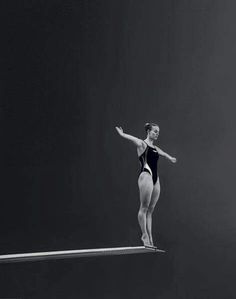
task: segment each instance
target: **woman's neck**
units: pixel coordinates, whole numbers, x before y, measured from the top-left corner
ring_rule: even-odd
[[[153,141],[152,139],[151,141],[151,139],[147,137],[144,141],[149,145],[154,146]]]

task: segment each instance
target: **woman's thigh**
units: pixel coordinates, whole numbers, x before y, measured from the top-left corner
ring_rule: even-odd
[[[139,190],[140,194],[140,198],[141,204],[146,205],[144,206],[149,206],[151,200],[151,196],[153,191],[153,183],[152,178],[150,174],[146,172],[142,172],[139,177],[138,182]]]
[[[152,195],[151,193],[150,207],[151,209],[155,209],[154,208],[159,198],[160,194],[160,184],[159,177],[153,188]]]

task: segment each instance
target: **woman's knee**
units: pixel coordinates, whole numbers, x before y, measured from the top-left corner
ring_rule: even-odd
[[[140,205],[139,214],[146,214],[148,211],[148,205],[144,205],[142,204]]]
[[[147,214],[152,215],[152,214],[154,210],[155,206],[151,205],[148,207]]]

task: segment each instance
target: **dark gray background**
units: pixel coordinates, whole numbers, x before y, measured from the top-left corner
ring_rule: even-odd
[[[134,146],[117,136],[114,126],[119,125],[128,133],[145,139],[144,122],[156,121],[160,126],[159,146],[179,160],[175,165],[162,158],[159,165],[162,192],[154,217],[153,229],[155,244],[167,250],[166,254],[107,257],[18,264],[0,265],[0,297],[40,298],[97,298],[226,299],[235,298],[236,227],[235,214],[235,93],[235,61],[236,45],[235,2],[215,0],[185,1],[154,0],[146,1],[89,1],[30,0],[1,2],[1,80],[0,93],[1,101],[2,163],[1,172],[3,176],[1,190],[0,227],[1,232],[0,245],[1,254],[19,252],[141,245],[137,214],[139,204],[137,182],[139,167]]]

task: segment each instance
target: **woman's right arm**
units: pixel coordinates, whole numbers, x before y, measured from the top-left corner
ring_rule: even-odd
[[[124,133],[122,128],[120,127],[115,127],[119,135],[124,138],[130,141],[136,145],[138,147],[142,147],[143,145],[143,141],[140,139],[131,135]]]

